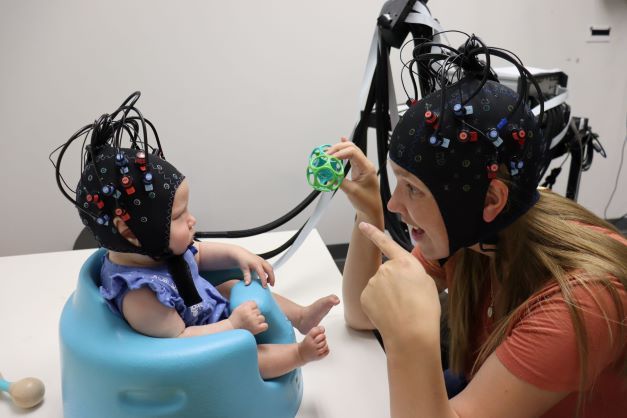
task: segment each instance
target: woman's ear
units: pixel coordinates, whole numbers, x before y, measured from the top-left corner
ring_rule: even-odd
[[[126,239],[128,242],[137,247],[142,247],[138,239],[128,227],[126,223],[119,217],[115,217],[113,220],[113,223],[122,237]]]
[[[498,179],[493,179],[490,183],[487,191],[484,205],[483,216],[484,221],[488,223],[492,222],[503,210],[507,203],[508,199],[509,190],[506,184],[502,181]]]

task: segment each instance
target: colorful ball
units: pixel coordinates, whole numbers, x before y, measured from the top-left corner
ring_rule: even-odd
[[[344,166],[341,160],[335,157],[329,155],[324,151],[331,146],[327,144],[318,147],[313,150],[309,158],[309,164],[307,168],[307,179],[310,186],[319,191],[334,191],[338,189],[344,177]]]

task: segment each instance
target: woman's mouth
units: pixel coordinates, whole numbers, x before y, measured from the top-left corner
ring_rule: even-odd
[[[418,241],[422,239],[424,236],[425,232],[423,229],[415,227],[411,227],[411,236],[414,241]]]

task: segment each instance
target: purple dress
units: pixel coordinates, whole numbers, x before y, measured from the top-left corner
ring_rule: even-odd
[[[105,299],[113,312],[123,317],[122,312],[122,304],[124,296],[131,290],[147,287],[153,291],[160,303],[167,307],[175,309],[183,320],[186,326],[203,325],[217,322],[227,318],[230,314],[229,302],[219,293],[215,287],[199,275],[198,268],[194,255],[197,250],[191,245],[184,255],[184,259],[189,265],[193,280],[202,302],[192,306],[186,306],[175,285],[166,265],[149,268],[124,266],[112,263],[109,259],[107,253],[104,257],[101,273],[101,280],[100,293]]]

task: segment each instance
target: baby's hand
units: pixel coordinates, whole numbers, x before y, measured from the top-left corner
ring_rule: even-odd
[[[236,252],[235,257],[244,275],[244,281],[246,285],[251,284],[251,271],[256,272],[260,280],[263,287],[267,287],[268,282],[272,286],[274,286],[275,278],[273,268],[269,262],[241,247],[236,247]]]
[[[234,329],[244,329],[249,331],[254,335],[262,332],[268,329],[268,325],[265,320],[265,317],[262,315],[254,301],[246,301],[233,310],[233,311],[228,319],[231,323]]]

